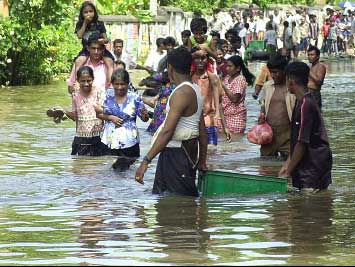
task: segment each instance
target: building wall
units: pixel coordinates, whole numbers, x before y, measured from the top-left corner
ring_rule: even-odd
[[[165,7],[158,10],[158,15],[153,22],[145,23],[140,22],[132,16],[100,16],[100,19],[104,21],[106,26],[108,38],[112,41],[118,38],[123,40],[125,49],[137,60],[145,60],[150,52],[156,48],[156,44],[155,43],[157,38],[162,37],[173,36],[181,45],[181,32],[185,29],[189,29],[189,25],[193,15],[189,13],[184,13],[180,8],[169,8]],[[111,49],[112,43],[108,45],[108,49]]]

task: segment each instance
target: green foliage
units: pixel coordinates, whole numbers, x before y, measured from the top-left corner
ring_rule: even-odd
[[[143,22],[147,22],[152,21],[153,17],[154,17],[153,13],[149,9],[149,0],[96,0],[96,6],[100,15],[132,15],[136,17]]]
[[[80,43],[74,33],[74,22],[72,18],[77,11],[73,6],[69,0],[65,1],[41,0],[14,0],[9,2],[10,6],[10,18],[0,18],[0,85],[14,85],[48,83],[52,77],[60,73],[68,72],[71,67],[73,57],[77,54],[80,49]]]
[[[291,0],[251,0],[253,1],[245,0],[241,0],[237,1],[231,0],[206,0],[202,1],[180,0],[160,0],[160,6],[174,6],[182,8],[185,11],[201,12],[203,14],[211,14],[213,9],[220,8],[227,8],[231,7],[236,4],[236,5],[241,4],[251,4],[251,3],[255,4],[261,8],[267,8],[268,5],[273,4],[291,4],[306,5],[310,6],[314,4],[316,0],[295,0],[297,1]]]

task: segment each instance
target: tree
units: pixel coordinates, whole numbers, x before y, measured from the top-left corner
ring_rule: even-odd
[[[100,14],[105,15],[132,15],[138,18],[140,21],[145,22],[151,21],[155,15],[149,10],[149,0],[96,0],[96,6]]]
[[[80,49],[80,43],[74,34],[74,22],[73,18],[77,12],[71,1],[67,0],[56,1],[54,0],[13,0],[9,1],[9,18],[1,18],[0,29],[0,39],[2,39],[0,46],[0,83],[13,85],[30,84],[35,84],[48,82],[53,76],[62,72],[67,72],[70,68],[72,63],[70,61]]]

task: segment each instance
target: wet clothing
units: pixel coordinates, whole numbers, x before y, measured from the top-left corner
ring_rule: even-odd
[[[202,111],[202,98],[199,86],[186,81],[182,83],[173,90],[172,95],[184,85],[190,86],[194,91],[196,95],[197,105],[197,110],[195,113],[188,117],[181,116],[177,124],[172,138],[167,145],[167,147],[181,147],[181,142],[185,140],[196,138],[199,136],[199,127],[200,119]],[[157,137],[164,126],[164,122],[158,129],[154,135],[152,139],[152,144],[154,143]],[[166,109],[168,113],[170,109],[170,98],[168,101]]]
[[[296,96],[287,91],[284,97],[284,103],[281,98],[275,98],[275,96],[281,97],[275,93],[275,85],[273,80],[269,80],[271,81],[266,82],[263,87],[264,95],[261,101],[262,105],[261,110],[265,112],[266,120],[272,128],[273,132],[273,138],[271,144],[261,145],[260,150],[261,156],[278,156],[279,154],[283,157],[287,157],[290,151],[290,134],[291,128],[290,123],[292,119],[292,114],[296,101]],[[278,108],[282,113],[282,120],[277,120],[274,118],[270,117],[269,112],[270,109],[275,111],[275,108]]]
[[[196,139],[187,141],[183,141],[181,147],[166,147],[160,154],[157,165],[153,189],[153,194],[161,194],[166,192],[180,195],[193,196],[198,196],[198,191],[195,183],[196,177],[196,168],[193,166],[195,162],[193,162],[189,159],[197,160],[190,151],[197,153],[198,140]],[[187,152],[192,154],[188,156]]]
[[[263,87],[264,95],[262,99],[261,100],[262,104],[262,108],[265,109],[265,113],[266,117],[267,117],[271,101],[272,98],[275,91],[275,85],[273,80],[270,80],[265,83]],[[293,110],[295,105],[296,99],[295,95],[291,94],[288,90],[285,96],[285,100],[288,116],[290,121],[291,121],[292,115]]]
[[[75,136],[72,145],[72,150],[71,155],[88,156],[100,156],[107,155],[109,154],[109,150],[101,141],[101,140],[100,136],[88,137],[79,137]]]
[[[286,160],[290,152],[290,139],[291,129],[290,125],[285,125],[287,126],[271,126],[273,133],[273,138],[271,143],[263,145],[261,145],[260,150],[260,154],[263,158],[264,156],[271,157],[276,157],[280,156],[284,158]]]
[[[217,145],[218,141],[218,130],[217,126],[213,126],[209,127],[206,127],[206,132],[208,141],[208,145],[209,144]]]
[[[140,148],[139,143],[138,143],[133,146],[128,148],[118,149],[109,149],[110,155],[117,156],[117,160],[115,162],[112,166],[113,168],[117,170],[122,171],[129,169],[130,165],[134,163],[140,156]]]
[[[315,90],[311,89],[309,90],[311,94],[312,94],[316,101],[320,110],[321,110],[322,106],[322,99],[320,90]]]
[[[157,166],[153,189],[153,194],[161,194],[165,192],[182,195],[194,196],[198,196],[198,192],[195,184],[196,174],[196,170],[198,159],[198,147],[199,125],[202,112],[202,97],[198,86],[189,82],[184,82],[175,88],[171,95],[185,84],[189,86],[196,92],[197,110],[193,115],[186,117],[180,117],[176,127],[172,138],[164,149],[160,154]],[[162,124],[153,138],[154,143],[156,137],[164,126],[164,124]],[[169,112],[170,108],[170,98],[167,105],[167,111]]]
[[[311,93],[306,93],[294,108],[291,127],[291,156],[293,153],[297,142],[302,142],[306,147],[305,153],[302,159],[293,172],[291,173],[293,186],[297,188],[305,188],[326,189],[332,182],[331,176],[332,162],[332,153],[329,144],[327,135],[322,117],[316,102]]]
[[[76,122],[76,133],[72,145],[72,150],[71,155],[101,156],[107,154],[107,147],[101,143],[100,135],[103,129],[103,122],[96,117],[95,106],[98,103],[102,102],[102,96],[103,92],[93,87],[89,96],[83,96],[79,91],[73,92],[72,99],[72,112],[75,118]]]

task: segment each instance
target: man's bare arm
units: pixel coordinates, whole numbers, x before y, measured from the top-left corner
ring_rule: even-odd
[[[309,74],[309,77],[316,85],[320,87],[323,84],[326,73],[326,70],[325,66],[321,65],[317,70],[316,73],[313,73],[312,70]]]

